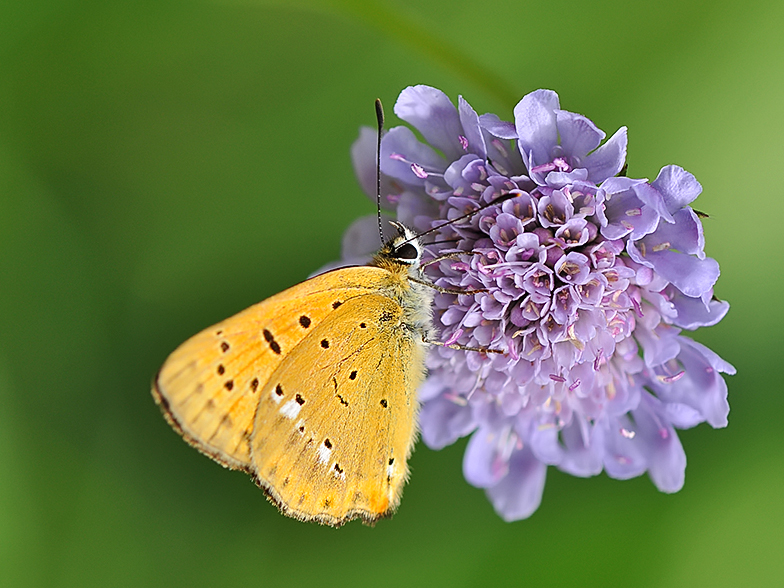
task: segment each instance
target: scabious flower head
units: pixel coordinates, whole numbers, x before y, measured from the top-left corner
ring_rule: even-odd
[[[471,434],[464,458],[464,475],[471,484],[485,489],[497,512],[507,521],[529,517],[541,503],[547,465],[580,477],[606,472],[611,478],[626,479],[647,472],[660,491],[675,492],[683,486],[686,457],[676,431],[706,421],[715,428],[727,425],[727,387],[719,372],[734,374],[734,368],[707,348],[682,335],[682,330],[717,324],[730,306],[712,295],[719,272],[718,262],[705,256],[701,218],[688,206],[702,190],[692,174],[675,165],[665,166],[654,181],[622,177],[628,140],[623,127],[604,143],[605,134],[584,116],[560,109],[557,93],[541,89],[525,96],[515,107],[513,124],[490,114],[479,116],[461,96],[457,107],[439,90],[423,85],[404,89],[395,106],[395,114],[420,132],[423,142],[405,125],[388,130],[381,144],[382,200],[398,220],[424,232],[511,193],[515,196],[441,228],[429,240],[442,242],[429,248],[434,256],[458,251],[462,255],[430,265],[426,271],[435,284],[448,290],[483,290],[473,294],[436,294],[435,319],[443,343],[504,351],[500,354],[432,347],[428,360],[429,377],[420,391],[422,437],[428,446],[438,449]],[[375,131],[364,128],[352,151],[359,180],[369,194],[375,194]],[[344,258],[358,259],[375,236],[375,218],[358,221],[344,242]]]

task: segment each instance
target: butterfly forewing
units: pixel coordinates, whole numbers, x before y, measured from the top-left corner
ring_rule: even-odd
[[[153,385],[153,395],[169,421],[188,442],[226,467],[251,471],[249,443],[260,395],[271,375],[298,344],[344,303],[375,288],[385,271],[374,267],[340,269],[326,273],[299,284],[199,333],[184,343],[171,354],[159,372]]]
[[[399,502],[401,489],[407,478],[407,462],[415,436],[416,390],[423,377],[423,348],[403,323],[403,310],[396,301],[378,294],[367,294],[347,301],[304,338],[271,376],[261,392],[251,444],[252,461],[258,482],[287,514],[302,519],[338,525],[358,516],[369,523],[393,511]]]

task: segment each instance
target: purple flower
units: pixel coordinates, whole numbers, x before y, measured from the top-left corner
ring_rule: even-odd
[[[441,91],[423,85],[404,89],[395,106],[396,116],[413,126],[428,143],[420,142],[408,127],[391,128],[382,141],[383,200],[396,219],[422,232],[513,193],[514,197],[440,229],[429,240],[447,242],[429,248],[433,256],[461,251],[460,259],[447,259],[427,267],[434,284],[452,290],[485,290],[474,294],[436,294],[434,312],[443,342],[502,351],[500,355],[434,347],[428,358],[429,377],[420,391],[422,437],[435,450],[471,434],[463,464],[465,479],[485,491],[501,517],[510,521],[530,516],[541,503],[547,465],[581,477],[605,472],[613,478],[625,479],[647,473],[661,492],[675,492],[683,486],[686,457],[676,431],[706,421],[713,427],[727,426],[727,387],[719,372],[734,374],[734,368],[707,348],[682,335],[680,331],[718,323],[730,306],[712,295],[719,273],[718,262],[705,256],[701,218],[688,206],[702,190],[694,176],[677,166],[665,166],[654,181],[621,177],[628,141],[623,127],[609,139],[586,117],[560,109],[557,93],[542,89],[525,96],[514,109],[514,124],[489,114],[479,116],[461,96],[456,108]],[[355,167],[365,190],[373,194],[374,134],[364,130],[353,149]],[[375,235],[375,217],[357,221],[344,245],[344,258],[359,259],[378,243],[361,235]]]

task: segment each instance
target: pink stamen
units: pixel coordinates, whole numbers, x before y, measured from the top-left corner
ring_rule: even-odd
[[[667,384],[675,382],[682,378],[686,374],[683,370],[678,373],[671,376],[658,376],[657,379],[661,382]]]
[[[549,378],[554,381],[557,382],[562,383],[566,382],[566,379],[561,376],[554,374],[549,374]]]
[[[467,406],[467,399],[453,393],[445,393],[444,398],[460,406]]]
[[[394,160],[401,161],[406,161],[404,156],[401,154],[397,153],[393,153],[389,155],[389,158]]]
[[[468,146],[468,141],[466,137],[462,135],[459,135],[458,139],[463,150],[467,152]]]
[[[621,428],[620,431],[621,435],[625,438],[629,439],[633,439],[635,437],[636,433],[633,431],[628,430],[624,428]]]
[[[412,171],[418,178],[423,179],[427,178],[428,174],[421,165],[416,163],[412,163],[410,167]]]
[[[552,171],[556,169],[555,163],[550,163],[544,164],[537,166],[533,167],[530,171],[533,173],[539,173]]]
[[[581,382],[580,378],[579,380],[578,378],[573,384],[568,387],[569,391],[573,391],[580,386]]]
[[[460,328],[458,328],[443,344],[447,346],[455,344],[460,337],[461,337],[464,332],[464,330]]]

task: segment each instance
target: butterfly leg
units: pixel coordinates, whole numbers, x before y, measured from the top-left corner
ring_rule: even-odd
[[[446,259],[458,259],[464,255],[474,255],[482,253],[479,251],[470,250],[472,251],[459,251],[448,253],[441,255],[422,263],[419,267],[424,268],[428,266],[439,262]]]
[[[484,347],[474,347],[462,345],[454,343],[448,343],[427,339],[423,334],[423,342],[427,344],[439,346],[457,350],[487,353],[492,353],[504,355],[506,352],[502,350],[493,349]]]
[[[441,287],[431,282],[425,280],[421,280],[409,276],[408,279],[416,283],[424,285],[433,289],[441,293],[460,295],[473,294],[487,292],[487,289],[449,289]]]

